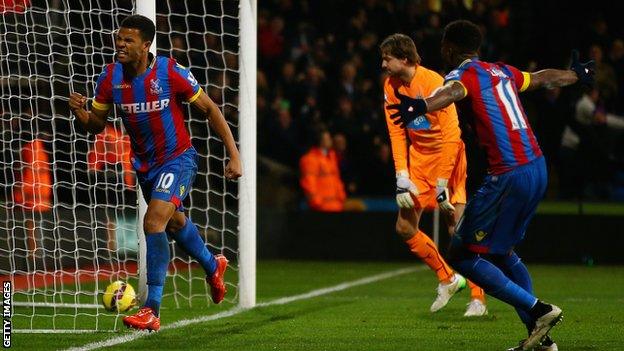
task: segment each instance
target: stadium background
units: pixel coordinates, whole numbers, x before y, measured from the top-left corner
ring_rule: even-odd
[[[120,19],[132,13],[135,2],[130,0],[105,2],[16,0],[0,2],[2,46],[0,52],[2,60],[0,85],[2,89],[0,143],[0,190],[0,221],[7,234],[0,241],[0,250],[9,251],[15,241],[14,248],[20,252],[28,252],[28,232],[24,223],[30,218],[37,219],[37,232],[41,234],[39,246],[48,250],[76,250],[78,265],[91,265],[99,259],[111,260],[111,254],[106,247],[108,223],[116,222],[116,238],[124,242],[127,235],[131,235],[129,250],[122,254],[121,260],[135,256],[136,188],[125,183],[121,161],[107,165],[104,172],[94,172],[89,157],[97,138],[88,134],[71,116],[66,99],[71,89],[91,98],[95,79],[104,65],[114,59],[113,38],[98,31],[115,29],[110,14],[116,13]],[[192,71],[207,93],[221,108],[233,131],[237,136],[238,76],[238,36],[219,33],[238,33],[238,2],[210,2],[193,10],[194,16],[187,16],[189,3],[177,1],[165,2],[157,1],[157,54],[174,58],[183,65],[192,65]],[[233,233],[237,222],[236,214],[226,209],[237,209],[237,183],[223,181],[224,149],[221,142],[210,135],[202,116],[193,115],[195,119],[187,119],[187,125],[193,136],[193,145],[201,156],[198,160],[199,174],[191,191],[194,203],[191,209],[189,198],[185,205],[214,245],[236,246],[237,238]],[[50,164],[46,171],[55,189],[45,202],[55,210],[32,211],[19,200],[24,181],[22,171],[25,164],[23,150],[35,139],[39,140]],[[0,267],[29,271],[27,257],[16,257],[12,267],[9,255],[1,255]],[[76,263],[71,255],[48,255],[42,264],[70,267]],[[94,31],[87,36],[70,24],[88,24]],[[109,124],[121,129],[121,119],[111,114]],[[105,244],[94,250],[94,241]],[[203,33],[190,28],[204,28]],[[49,24],[53,29],[46,28],[41,24]]]
[[[258,108],[259,166],[258,296],[263,306],[239,315],[215,321],[231,304],[180,309],[169,303],[163,321],[170,328],[135,341],[121,330],[120,338],[106,334],[15,334],[14,345],[19,349],[56,349],[118,338],[126,349],[160,349],[165,344],[194,349],[215,349],[302,350],[500,349],[522,337],[514,311],[490,298],[490,316],[483,320],[464,320],[464,298],[454,299],[443,314],[431,315],[427,310],[436,283],[432,274],[412,258],[394,232],[394,176],[382,117],[378,44],[384,35],[400,30],[415,38],[425,64],[443,71],[437,52],[440,33],[445,23],[460,17],[473,19],[487,29],[487,60],[507,60],[523,69],[566,66],[570,48],[578,47],[586,60],[591,43],[599,42],[614,73],[604,75],[622,85],[622,54],[614,40],[624,37],[615,1],[592,1],[592,7],[562,8],[561,1],[276,1],[262,0],[258,7],[259,41]],[[529,232],[520,254],[530,261],[537,288],[548,300],[564,302],[569,318],[556,333],[557,341],[568,350],[621,350],[621,324],[622,280],[621,267],[602,264],[624,262],[620,253],[624,244],[621,231],[624,208],[618,194],[621,176],[617,133],[600,124],[586,126],[584,147],[602,146],[572,154],[574,171],[564,173],[576,182],[564,192],[557,166],[562,125],[574,122],[574,106],[582,92],[569,87],[555,100],[544,91],[522,96],[529,111],[543,148],[550,139],[551,187]],[[330,214],[307,211],[298,184],[297,160],[307,147],[310,131],[319,121],[347,137],[348,165],[344,180],[357,184],[348,194],[368,206],[366,211]],[[160,53],[190,64],[198,80],[207,77],[212,99],[225,105],[224,114],[235,127],[237,92],[224,87],[226,80],[237,86],[237,43],[208,35],[191,41],[157,37]],[[11,136],[11,123],[25,123],[23,129],[41,130],[48,152],[59,149],[59,163],[72,149],[86,154],[88,142],[73,145],[46,132],[54,122],[58,131],[67,128],[62,119],[41,118],[50,111],[36,110],[15,117],[2,105],[2,162],[17,160],[24,137]],[[280,306],[275,301],[332,286],[406,267],[413,273]],[[185,35],[194,23],[185,17],[187,1],[158,2],[158,27]],[[10,202],[15,169],[0,172],[0,183],[5,186],[0,202]],[[87,193],[80,183],[75,197],[60,192],[58,202],[71,207]],[[477,154],[471,149],[472,189],[482,173]],[[221,162],[211,158],[211,176],[210,182],[220,182]],[[200,149],[206,127],[189,123]],[[622,114],[619,97],[605,103],[604,110]],[[10,103],[21,105],[45,108],[46,102],[14,99]],[[78,163],[76,174],[87,184],[86,162]],[[78,7],[85,2],[52,0],[50,4]],[[211,56],[209,50],[220,51],[223,44],[233,51],[223,56]],[[63,167],[55,167],[53,180],[64,180]],[[225,1],[228,14],[236,15],[236,3]],[[611,149],[603,149],[604,135],[612,135]],[[206,181],[194,184],[201,197],[207,186]],[[58,113],[66,114],[66,101],[58,100]],[[121,12],[128,11],[131,1],[120,0]],[[191,326],[173,322],[194,318]],[[335,262],[339,260],[356,259],[376,262]],[[339,79],[347,62],[345,84]],[[430,232],[431,219],[427,217],[424,230]],[[535,261],[547,261],[556,265],[536,265]],[[58,95],[68,89],[55,86]],[[587,264],[562,266],[560,262]],[[353,89],[348,96],[340,89]],[[235,195],[236,183],[228,190]],[[132,203],[131,191],[124,196]],[[89,231],[82,227],[77,236]],[[227,278],[236,283],[234,273]],[[267,258],[294,259],[273,261]],[[200,69],[207,63],[212,69]]]
[[[577,86],[557,90],[541,90],[520,96],[548,161],[550,180],[546,199],[531,227],[522,253],[529,259],[562,262],[624,262],[615,248],[624,246],[619,229],[624,213],[624,144],[621,129],[611,127],[602,117],[607,113],[624,116],[624,33],[614,1],[594,1],[591,7],[564,5],[556,1],[309,1],[273,0],[258,3],[258,221],[258,254],[260,258],[412,259],[394,232],[394,172],[382,107],[381,74],[378,45],[387,34],[403,31],[415,40],[424,65],[445,73],[439,54],[439,43],[445,23],[463,17],[478,23],[486,36],[481,57],[492,61],[503,60],[529,71],[547,67],[566,68],[571,48],[579,48],[583,60],[597,59],[597,107],[589,122],[576,117],[576,105],[586,91]],[[211,35],[217,31],[236,32],[236,21],[209,20],[205,25],[208,31],[203,37],[188,33],[197,17],[185,17],[186,2],[158,2],[158,31],[175,33],[170,36],[157,35],[158,54],[169,55],[191,68],[199,81],[205,82],[208,93],[222,108],[236,134],[236,108],[238,83],[236,37]],[[2,101],[2,164],[8,164],[20,158],[19,150],[32,136],[27,133],[36,129],[48,152],[57,150],[52,177],[56,180],[69,178],[71,150],[86,154],[91,139],[73,143],[67,137],[52,137],[52,130],[69,130],[68,119],[52,119],[48,101],[33,101],[23,96]],[[347,192],[366,211],[332,214],[309,212],[299,185],[299,159],[311,144],[311,132],[320,126],[328,127],[333,135]],[[221,184],[222,150],[217,139],[209,138],[212,157],[200,159],[199,169],[210,169],[208,183],[200,176],[194,187],[196,207],[204,208],[205,195],[216,197],[220,194],[208,190],[208,184]],[[89,177],[86,160],[73,164],[78,182],[73,192],[58,192],[56,201],[72,208],[77,199],[88,197],[95,190]],[[469,192],[474,191],[484,173],[483,156],[468,138]],[[65,68],[6,60],[6,72],[38,72],[43,75]],[[195,146],[202,154],[207,150],[205,125],[190,122]],[[5,185],[3,201],[10,202],[16,172],[0,172],[0,183]],[[236,14],[236,3],[206,2],[207,12]],[[9,13],[4,24],[10,32],[19,32],[24,26]],[[43,97],[52,92],[46,81],[31,82]],[[56,113],[68,115],[66,102],[60,98],[53,102]],[[219,223],[221,208],[210,209],[209,215],[196,215]],[[53,85],[56,95],[65,96],[69,87],[56,80]],[[8,52],[32,50],[44,54],[50,50],[42,46],[34,48],[9,48]],[[126,203],[134,203],[135,192],[125,187],[122,193]],[[571,145],[563,135],[567,127],[577,135],[577,142]],[[225,207],[236,207],[235,196],[227,196]],[[236,183],[225,183],[228,193],[236,195]],[[132,2],[121,0],[117,3],[127,12]],[[425,229],[431,233],[431,218],[423,219]],[[581,245],[576,244],[589,236],[600,238]],[[69,0],[70,8],[81,8],[80,1]],[[71,45],[82,45],[78,36],[71,38]],[[57,37],[59,47],[67,44],[67,38]],[[7,36],[7,46],[19,39]],[[62,17],[50,19],[62,26]],[[559,254],[549,254],[555,244]],[[74,55],[77,63],[86,58]],[[10,115],[17,110],[23,115]],[[447,237],[442,235],[442,248]]]
[[[525,71],[568,67],[571,48],[579,48],[582,60],[597,60],[595,111],[588,121],[577,115],[577,104],[583,96],[593,94],[577,85],[563,89],[541,90],[520,95],[548,162],[549,186],[545,200],[528,233],[528,240],[520,249],[528,259],[567,262],[622,262],[620,255],[612,248],[624,245],[618,227],[622,221],[624,194],[624,147],[622,130],[601,118],[611,113],[617,122],[624,113],[624,30],[612,1],[596,1],[587,7],[553,1],[300,1],[276,0],[260,2],[258,14],[259,225],[260,257],[355,258],[409,258],[400,240],[394,237],[394,171],[382,106],[382,75],[378,45],[385,36],[395,32],[405,33],[414,39],[423,64],[444,74],[450,68],[443,65],[439,52],[439,45],[444,26],[457,18],[471,19],[481,27],[485,38],[481,53],[483,60],[508,62]],[[333,136],[343,181],[349,197],[360,202],[367,211],[336,214],[312,213],[306,210],[305,199],[299,186],[299,159],[312,143],[312,131],[320,127],[328,128]],[[485,173],[484,158],[472,140],[466,138],[469,164],[468,193],[475,191]],[[601,238],[580,247],[577,243],[588,236]],[[579,138],[570,144],[570,130]],[[553,257],[552,248],[556,245],[559,253]],[[428,216],[423,222],[430,233]],[[613,241],[618,245],[610,245],[601,239]]]

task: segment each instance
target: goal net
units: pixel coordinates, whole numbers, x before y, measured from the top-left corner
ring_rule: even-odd
[[[19,330],[114,330],[120,327],[121,315],[104,310],[100,296],[109,283],[116,280],[127,281],[144,293],[144,287],[139,280],[141,268],[136,179],[129,165],[129,144],[119,113],[111,114],[106,131],[96,136],[88,135],[69,112],[67,104],[69,93],[74,90],[92,99],[95,81],[105,65],[115,60],[113,34],[125,17],[138,11],[135,2],[128,0],[12,0],[0,4],[0,112],[2,116],[2,149],[0,159],[0,277],[13,283],[13,328]],[[239,1],[156,1],[157,54],[175,58],[180,64],[189,67],[208,95],[219,105],[236,137],[238,133],[239,55]],[[227,303],[238,303],[238,184],[224,179],[225,151],[220,141],[209,129],[206,118],[189,109],[186,124],[199,155],[198,172],[193,188],[184,205],[212,251],[225,254],[231,261],[226,278],[228,287]],[[211,304],[203,270],[171,242],[172,257],[163,299],[163,310],[179,308],[206,308]]]

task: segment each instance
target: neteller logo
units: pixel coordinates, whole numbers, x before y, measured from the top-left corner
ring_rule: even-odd
[[[139,113],[148,112],[161,111],[169,105],[170,99],[164,99],[160,100],[142,103],[126,104],[118,104],[122,110],[126,113]]]

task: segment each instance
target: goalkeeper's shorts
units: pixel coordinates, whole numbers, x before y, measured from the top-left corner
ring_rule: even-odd
[[[468,202],[464,213],[458,224],[452,245],[462,245],[472,252],[487,254],[506,254],[524,238],[526,229],[546,191],[547,183],[547,172],[544,158],[543,156],[501,175],[488,175],[482,186]]]
[[[185,211],[182,202],[189,193],[198,169],[196,160],[197,156],[195,149],[191,147],[183,153],[175,158],[153,168],[146,172],[137,172],[137,178],[142,190],[145,199],[148,204],[151,199],[157,199],[173,203],[178,211]]]
[[[413,181],[420,193],[418,196],[414,197],[416,207],[421,208],[432,209],[438,206],[436,199],[436,186],[438,178],[438,169],[442,155],[439,153],[425,154],[416,152],[414,149],[410,148],[410,164],[409,168],[410,178]],[[466,204],[466,182],[467,164],[464,144],[460,142],[460,146],[457,151],[454,169],[448,181],[448,186],[450,193],[450,202],[453,204]]]

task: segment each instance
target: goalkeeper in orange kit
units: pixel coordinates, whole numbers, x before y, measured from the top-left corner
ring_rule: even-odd
[[[445,306],[453,295],[469,284],[471,291],[471,300],[464,316],[481,316],[487,314],[483,290],[453,271],[441,256],[435,244],[419,227],[419,220],[424,209],[437,206],[454,214],[447,219],[450,234],[454,233],[454,227],[464,210],[466,201],[466,165],[465,148],[461,138],[457,113],[454,105],[433,113],[429,113],[419,117],[404,128],[393,123],[392,117],[400,102],[397,96],[402,95],[427,97],[443,85],[444,79],[438,74],[420,65],[420,59],[413,41],[408,36],[401,34],[394,34],[389,36],[381,43],[382,67],[389,76],[384,82],[384,105],[396,171],[397,189],[396,201],[400,208],[396,225],[396,231],[407,244],[412,252],[426,263],[436,274],[440,282],[437,289],[437,297],[431,306],[431,312],[436,312]]]

